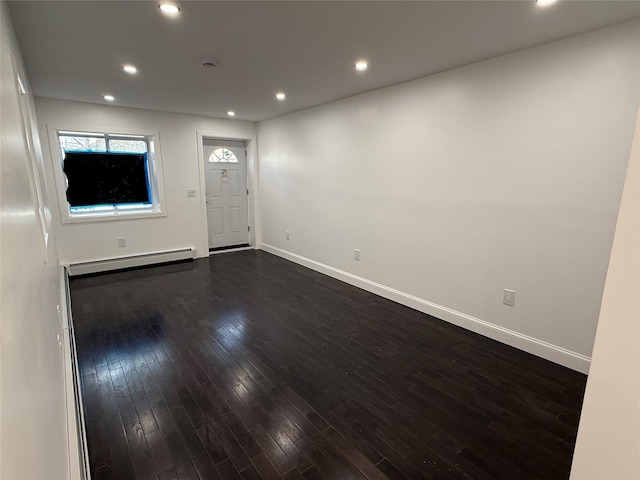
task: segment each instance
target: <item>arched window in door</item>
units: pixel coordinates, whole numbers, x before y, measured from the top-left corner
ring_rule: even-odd
[[[210,155],[209,160],[210,163],[237,163],[238,161],[237,157],[230,149],[223,147],[218,148]]]

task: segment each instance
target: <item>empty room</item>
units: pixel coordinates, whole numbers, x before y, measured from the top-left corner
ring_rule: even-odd
[[[513,479],[640,480],[640,2],[608,0],[418,1],[1,1],[0,328],[0,479],[327,480]]]

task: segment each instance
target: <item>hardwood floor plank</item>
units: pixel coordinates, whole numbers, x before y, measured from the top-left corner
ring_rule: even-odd
[[[179,432],[173,431],[167,435],[163,434],[167,449],[173,461],[173,464],[178,472],[183,471],[188,471],[193,465],[191,458]]]
[[[385,458],[378,463],[378,468],[386,475],[389,480],[410,480],[400,472],[389,460]],[[444,476],[439,478],[445,478]]]
[[[386,480],[387,478],[380,469],[377,468],[376,465],[369,461],[353,444],[343,437],[333,428],[329,428],[324,433],[335,448],[345,456],[360,472],[363,475],[369,480]]]
[[[279,474],[274,466],[265,454],[261,452],[253,457],[251,458],[253,465],[260,476],[264,480],[281,480],[282,476]]]
[[[195,467],[191,467],[185,470],[178,471],[178,476],[179,480],[200,480],[200,478]]]
[[[169,469],[176,467],[173,457],[168,447],[166,439],[158,429],[148,434],[145,434],[145,438],[150,452],[154,467],[157,472],[163,472]]]
[[[198,430],[198,434],[205,448],[214,464],[217,464],[228,459],[228,455],[222,443],[211,426],[208,424]]]
[[[182,437],[185,447],[191,456],[194,457],[204,452],[205,448],[201,440],[198,435],[198,431],[194,425],[190,421],[183,407],[181,406],[174,406],[168,408]]]
[[[193,458],[194,465],[199,475],[201,480],[223,480],[218,473],[206,452],[204,452]]]
[[[215,465],[217,469],[221,478],[225,480],[243,480],[240,474],[229,459],[228,459]]]
[[[72,307],[83,394],[91,470],[94,478],[178,479],[311,480],[368,479],[551,480],[568,478],[585,384],[585,376],[449,324],[261,251],[246,251],[197,260],[190,264],[163,266],[71,280]]]
[[[241,478],[244,480],[262,480],[262,478],[256,469],[253,465],[250,465],[250,466],[240,472]]]
[[[242,446],[238,442],[232,433],[224,423],[220,422],[215,422],[211,425],[221,443],[224,450],[238,471],[242,470],[250,465],[251,462],[249,458],[246,454]]]
[[[137,422],[126,426],[126,434],[130,453],[136,474],[136,478],[147,479],[156,478],[156,473],[141,425]],[[94,461],[90,466],[94,467]]]

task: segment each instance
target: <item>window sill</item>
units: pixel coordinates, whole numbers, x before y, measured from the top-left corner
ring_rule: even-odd
[[[141,219],[151,218],[166,217],[167,213],[163,211],[156,210],[154,211],[132,211],[128,212],[124,211],[99,213],[94,213],[83,215],[71,215],[67,214],[62,220],[62,224],[90,223],[110,221],[121,221]]]

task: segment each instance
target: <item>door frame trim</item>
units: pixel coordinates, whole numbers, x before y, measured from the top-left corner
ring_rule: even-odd
[[[198,164],[200,195],[201,221],[200,246],[196,253],[198,257],[206,257],[210,256],[209,247],[207,210],[206,203],[206,194],[205,171],[203,142],[205,138],[214,140],[225,141],[245,142],[247,151],[246,160],[246,167],[247,185],[249,192],[247,201],[248,209],[249,242],[250,248],[256,249],[260,242],[259,227],[258,223],[259,215],[258,192],[257,139],[255,135],[249,138],[238,136],[221,135],[211,132],[196,130],[196,136],[198,156]]]

